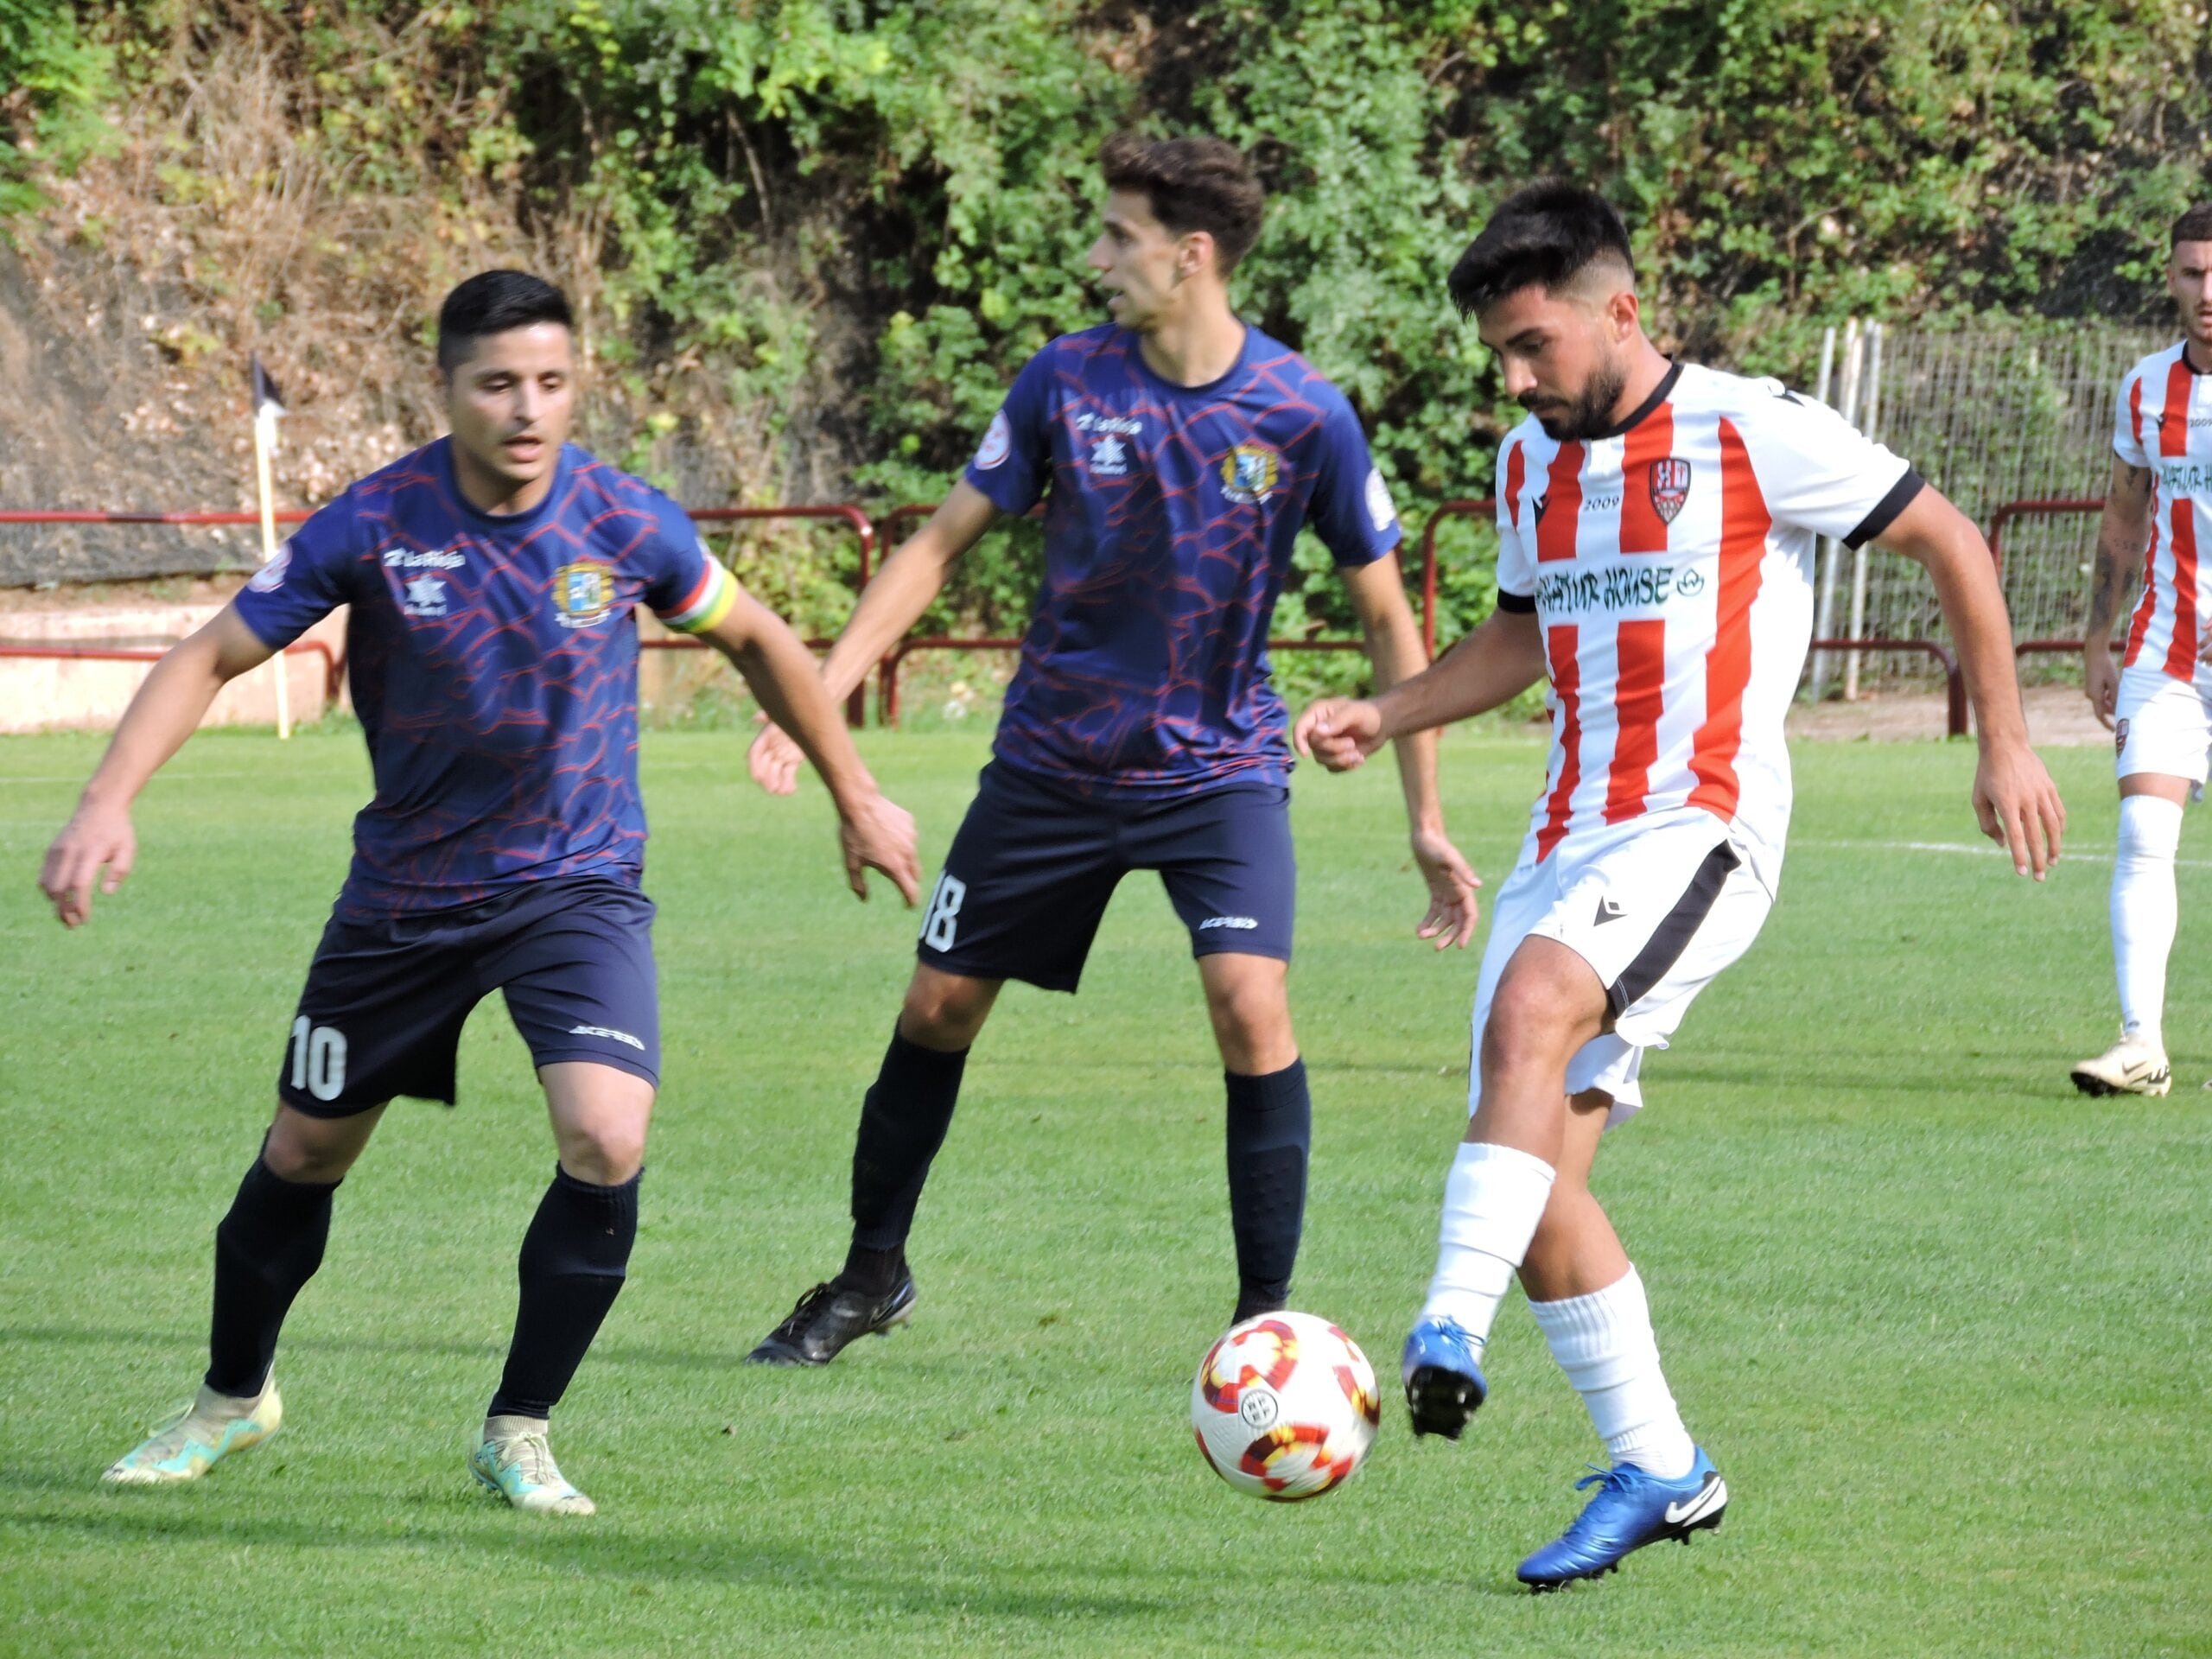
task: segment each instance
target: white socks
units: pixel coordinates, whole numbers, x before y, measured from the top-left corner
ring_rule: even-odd
[[[1421,1317],[1451,1318],[1465,1329],[1478,1351],[1484,1346],[1498,1306],[1524,1256],[1548,1202],[1554,1178],[1554,1168],[1536,1157],[1501,1145],[1464,1141],[1458,1149],[1447,1182],[1440,1230],[1439,1258]]]
[[[2110,921],[2124,1032],[2163,1052],[2162,1020],[2168,958],[2177,930],[2177,911],[2175,863],[2184,810],[2179,804],[2153,796],[2133,794],[2121,799],[2117,851],[2110,899]]]
[[[1529,1304],[1555,1359],[1580,1395],[1613,1462],[1631,1464],[1662,1478],[1681,1478],[1693,1465],[1696,1452],[1662,1374],[1644,1288],[1632,1265],[1624,1277],[1602,1290],[1576,1298]]]

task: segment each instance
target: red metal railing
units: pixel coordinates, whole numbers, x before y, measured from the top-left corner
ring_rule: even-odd
[[[2018,519],[2037,517],[2056,517],[2101,512],[2105,503],[2101,498],[2050,498],[2020,499],[2002,504],[1992,513],[1987,540],[2001,575],[2003,566],[2003,536],[2006,525]],[[2015,642],[2015,655],[2066,654],[2081,651],[2086,642],[2080,639],[2041,639]]]
[[[1945,675],[1947,692],[1947,734],[1953,737],[1965,736],[1968,731],[1968,706],[1964,680],[1953,653],[1945,645],[1931,640],[1880,638],[1820,639],[1810,641],[1810,649],[1820,651],[1861,650],[1918,653],[1933,658]]]
[[[82,660],[100,661],[156,662],[168,653],[165,647],[82,647],[69,645],[33,646],[0,645],[0,658],[66,661]],[[298,640],[284,648],[284,655],[318,655],[324,660],[325,702],[335,703],[342,683],[343,661],[323,640]]]
[[[946,650],[1018,650],[1022,643],[1019,638],[957,636],[921,636],[905,639],[878,664],[879,721],[895,726],[899,717],[899,676],[906,658],[917,652]],[[1495,509],[1493,501],[1452,501],[1443,504],[1431,517],[1421,540],[1421,629],[1425,651],[1433,658],[1436,635],[1437,575],[1435,541],[1438,521],[1446,516],[1489,514]],[[890,509],[878,523],[881,545],[894,550],[905,537],[909,524],[918,525],[937,510],[937,504],[909,503]],[[1280,638],[1268,641],[1268,651],[1340,651],[1364,649],[1362,640],[1339,638]],[[1030,517],[1040,516],[1040,510],[1033,509]]]

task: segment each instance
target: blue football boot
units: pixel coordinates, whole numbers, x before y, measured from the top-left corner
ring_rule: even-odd
[[[1646,1545],[1671,1538],[1687,1544],[1693,1532],[1719,1528],[1729,1497],[1726,1484],[1702,1448],[1698,1449],[1690,1471],[1677,1480],[1664,1480],[1626,1462],[1595,1471],[1577,1483],[1577,1491],[1595,1484],[1599,1490],[1562,1536],[1529,1556],[1517,1569],[1518,1580],[1540,1592],[1612,1572],[1628,1554]]]
[[[1420,1319],[1407,1339],[1401,1361],[1409,1416],[1416,1436],[1435,1433],[1456,1441],[1486,1397],[1487,1383],[1477,1359],[1480,1345],[1455,1319],[1433,1317]]]

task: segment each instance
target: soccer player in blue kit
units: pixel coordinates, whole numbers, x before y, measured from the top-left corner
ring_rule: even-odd
[[[718,648],[820,771],[837,809],[848,880],[865,898],[864,867],[888,874],[912,904],[918,885],[912,818],[877,794],[802,644],[709,556],[680,506],[566,441],[575,400],[569,308],[559,290],[525,273],[492,270],[455,288],[439,316],[438,363],[451,433],[359,482],[310,518],[223,612],[155,666],[44,864],[40,882],[67,926],[87,920],[93,886],[114,893],[135,858],[130,802],[194,730],[223,683],[264,662],[321,616],[346,605],[352,689],[372,763],[376,794],[354,821],[354,859],[308,976],[279,1078],[276,1116],[217,1233],[210,1363],[196,1399],[105,1472],[121,1485],[187,1481],[276,1432],[283,1416],[272,1363],[282,1320],[323,1255],[334,1192],[397,1095],[454,1102],[456,1040],[475,1002],[499,988],[543,1084],[559,1162],[520,1249],[518,1313],[505,1371],[468,1465],[478,1480],[525,1511],[589,1515],[593,1503],[563,1476],[550,1451],[547,1421],[621,1287],[637,1228],[639,1176],[659,1060],[651,903],[639,890],[645,825],[636,779],[638,607]]]
[[[921,615],[957,558],[998,518],[1046,503],[1046,573],[988,766],[926,908],[917,966],[877,1079],[863,1103],[851,1178],[853,1232],[847,1261],[751,1353],[754,1363],[819,1366],[859,1337],[906,1319],[916,1294],[904,1252],[921,1189],[951,1119],[966,1056],[1007,978],[1072,993],[1110,893],[1129,870],[1158,870],[1189,936],[1226,1074],[1228,1180],[1242,1318],[1284,1306],[1302,1224],[1311,1104],[1286,1000],[1295,875],[1286,788],[1292,759],[1265,647],[1299,529],[1310,524],[1336,557],[1383,687],[1418,671],[1426,661],[1395,556],[1400,525],[1349,403],[1301,357],[1235,315],[1225,283],[1259,232],[1264,194],[1236,149],[1213,137],[1154,142],[1123,134],[1103,147],[1104,228],[1089,254],[1114,321],[1051,342],[1023,368],[963,478],[927,524],[887,560],[822,668],[832,699],[843,697]],[[1414,848],[1431,893],[1420,935],[1464,947],[1475,925],[1474,875],[1444,834],[1432,738],[1398,749]],[[755,741],[753,772],[772,791],[789,788],[798,753],[772,728]]]

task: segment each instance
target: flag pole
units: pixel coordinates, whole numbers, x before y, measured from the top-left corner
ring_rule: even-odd
[[[255,353],[250,365],[254,399],[254,442],[262,546],[262,563],[265,566],[276,557],[271,460],[276,440],[276,421],[284,412],[279,393]],[[289,702],[289,672],[284,653],[279,651],[272,660],[277,734],[280,741],[289,739],[291,726]]]

